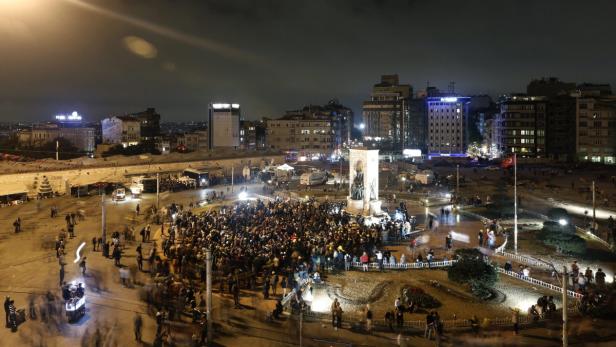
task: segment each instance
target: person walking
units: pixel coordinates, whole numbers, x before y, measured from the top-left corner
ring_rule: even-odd
[[[86,257],[82,257],[84,258],[80,261],[79,266],[80,267],[82,271],[82,275],[85,276],[86,274]]]
[[[241,308],[240,301],[240,290],[237,282],[234,281],[234,282],[231,287],[231,290],[233,295],[234,301],[234,305],[236,309]]]
[[[139,342],[141,342],[142,335],[141,330],[142,330],[143,322],[140,314],[138,313],[135,314],[134,323],[134,328],[135,340]]]
[[[136,215],[139,216],[140,214],[140,206],[141,205],[137,204],[136,208],[135,212],[136,210]]]
[[[10,315],[9,308],[11,299],[9,295],[5,297],[4,306],[6,321],[6,327],[9,327],[9,319]]]
[[[512,320],[514,336],[515,335],[517,336],[519,332],[519,309],[517,308],[511,308],[512,314],[511,320]]]
[[[93,237],[92,240],[93,251],[96,251],[97,249],[97,238],[95,237]]]
[[[331,306],[332,325],[334,328],[337,326],[336,317],[337,319],[337,308],[339,305],[338,299],[336,298],[335,298]]]
[[[372,329],[372,325],[373,313],[370,308],[370,306],[368,303],[366,306],[366,331],[369,333],[371,333]]]
[[[281,287],[283,291],[283,295],[281,296],[285,297],[287,293],[287,276],[283,276],[281,282]]]
[[[16,308],[14,304],[14,300],[10,300],[9,303],[8,307],[9,313],[9,317],[8,322],[12,332],[16,332],[17,330],[17,313]]]
[[[426,327],[424,335],[424,337],[430,340],[432,335],[434,332],[434,317],[431,311],[426,316]]]
[[[145,233],[146,239],[149,242],[151,239],[151,226],[148,224],[146,227]]]
[[[65,272],[64,265],[62,264],[60,264],[59,279],[59,283],[61,287],[64,281],[65,276]]]

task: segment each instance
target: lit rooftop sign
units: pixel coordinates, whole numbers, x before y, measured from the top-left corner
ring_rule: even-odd
[[[231,104],[227,103],[213,103],[212,106],[213,109],[230,109],[228,108],[239,109],[240,107],[240,105],[236,103]]]
[[[81,115],[79,115],[77,111],[73,111],[71,114],[67,115],[60,114],[55,116],[56,121],[57,120],[64,121],[81,121],[82,119]]]
[[[439,99],[441,100],[439,101],[444,102],[449,102],[451,103],[459,101],[457,97],[443,97]]]

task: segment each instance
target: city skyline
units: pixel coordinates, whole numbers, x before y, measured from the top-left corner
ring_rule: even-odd
[[[615,83],[616,69],[608,62],[614,48],[602,44],[602,33],[608,30],[609,14],[614,12],[614,3],[596,1],[593,6],[577,7],[574,2],[468,2],[455,11],[440,11],[448,2],[393,2],[385,1],[301,3],[273,2],[257,5],[246,2],[205,1],[176,3],[160,2],[156,8],[142,4],[116,1],[94,2],[67,0],[52,2],[32,0],[20,2],[2,2],[0,49],[6,52],[0,76],[6,81],[0,89],[0,120],[5,121],[25,121],[48,120],[56,114],[77,111],[90,121],[154,106],[164,117],[180,121],[198,121],[207,119],[207,105],[216,99],[241,103],[246,118],[279,117],[287,110],[310,104],[323,104],[334,97],[360,115],[361,104],[380,75],[398,73],[402,83],[409,83],[417,90],[425,89],[427,82],[446,91],[450,81],[456,81],[456,91],[466,95],[523,92],[527,83],[533,78],[556,76],[567,82]]]

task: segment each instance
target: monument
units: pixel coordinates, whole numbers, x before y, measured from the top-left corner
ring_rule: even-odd
[[[350,149],[349,158],[349,195],[347,198],[347,212],[359,215],[373,215],[381,212],[381,202],[378,195],[379,185],[379,150],[360,149]]]

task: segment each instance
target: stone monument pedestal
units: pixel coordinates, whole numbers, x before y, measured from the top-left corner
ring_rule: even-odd
[[[347,211],[352,214],[367,216],[373,215],[381,213],[381,202],[378,198],[379,172],[379,161],[378,150],[358,149],[350,149],[349,158],[349,195],[347,198]]]

